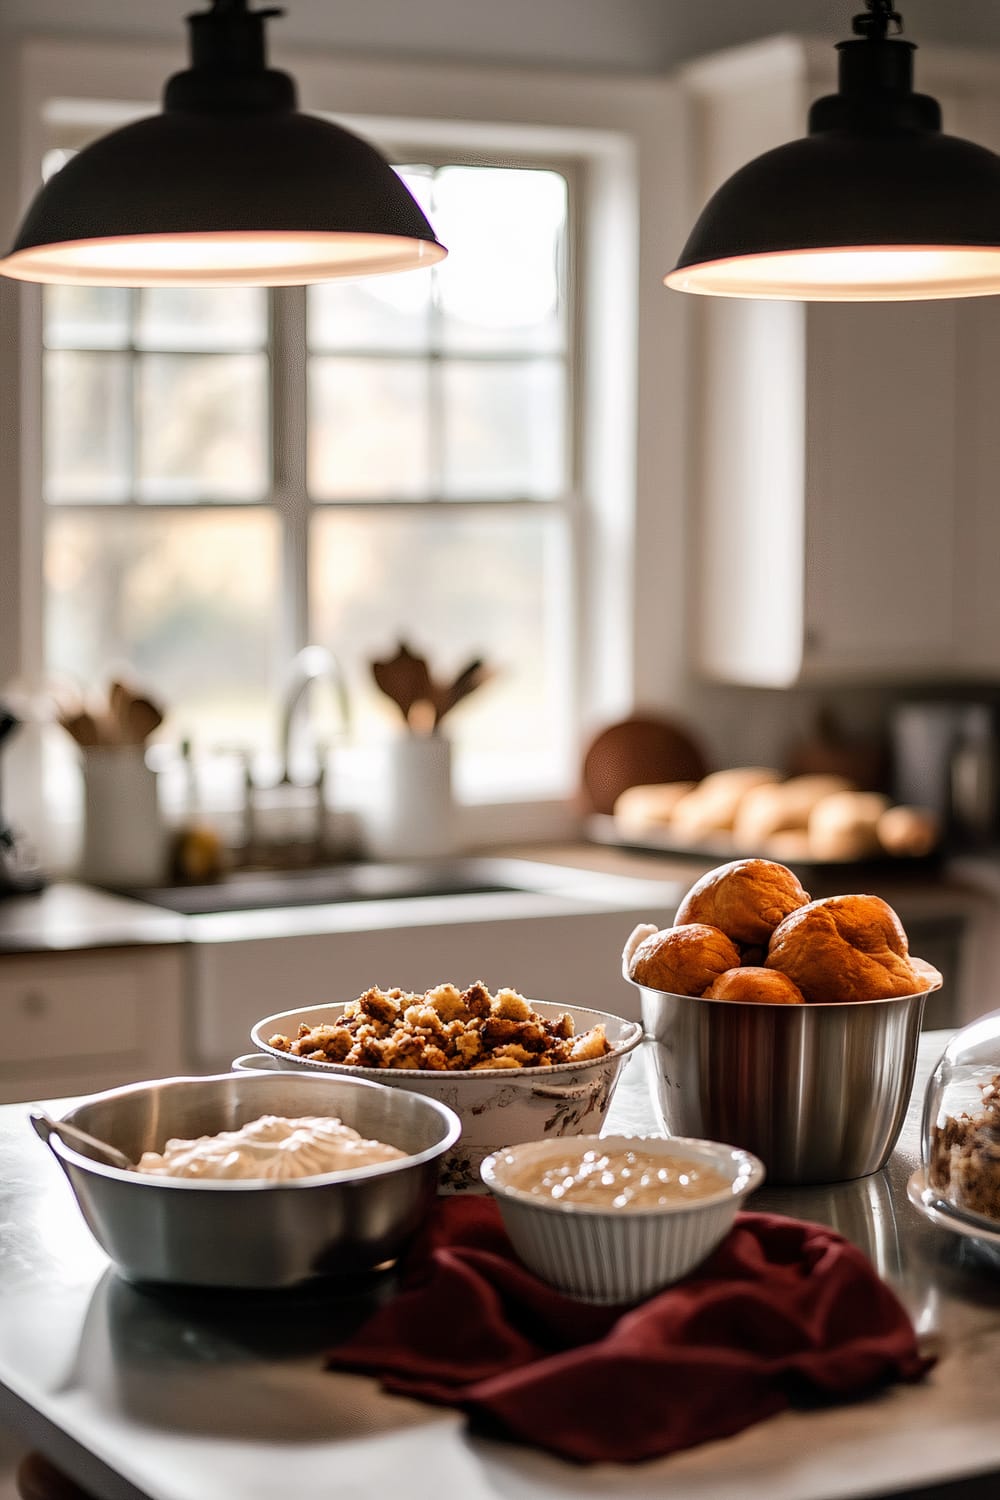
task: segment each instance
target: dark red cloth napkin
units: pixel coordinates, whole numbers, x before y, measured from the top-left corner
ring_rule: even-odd
[[[580,1462],[639,1461],[728,1435],[798,1402],[850,1398],[894,1380],[917,1380],[934,1362],[918,1352],[914,1330],[902,1305],[859,1250],[827,1227],[756,1212],[738,1215],[733,1231],[696,1273],[631,1309],[595,1307],[566,1298],[528,1271],[514,1256],[494,1200],[469,1196],[440,1199],[428,1229],[407,1260],[402,1290],[327,1359],[330,1368],[376,1374],[387,1391],[464,1409],[484,1428]]]

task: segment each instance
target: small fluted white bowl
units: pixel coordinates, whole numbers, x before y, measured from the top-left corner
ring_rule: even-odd
[[[606,1305],[634,1303],[682,1278],[704,1261],[727,1234],[744,1199],[764,1181],[764,1164],[749,1152],[725,1144],[690,1138],[592,1136],[536,1141],[509,1147],[484,1159],[481,1176],[498,1201],[505,1228],[517,1255],[531,1271],[566,1295],[587,1302]],[[545,1198],[510,1184],[510,1176],[530,1164],[542,1171],[570,1153],[582,1155],[591,1148],[606,1151],[637,1149],[714,1169],[726,1179],[726,1187],[707,1197],[666,1206],[615,1209]]]

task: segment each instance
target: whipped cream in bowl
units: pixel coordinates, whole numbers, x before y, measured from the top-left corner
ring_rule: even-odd
[[[285,1181],[357,1169],[404,1158],[406,1153],[388,1143],[367,1139],[336,1117],[307,1116],[293,1119],[267,1114],[236,1129],[190,1139],[170,1138],[161,1152],[144,1151],[135,1170],[150,1176],[189,1180],[238,1181]]]
[[[68,1178],[89,1228],[121,1276],[138,1284],[274,1290],[374,1272],[401,1256],[434,1206],[441,1162],[457,1141],[461,1127],[457,1115],[443,1103],[366,1080],[307,1074],[235,1072],[223,1075],[168,1078],[124,1086],[80,1101],[62,1121],[118,1149],[135,1165],[118,1168],[67,1144],[54,1132],[42,1135]]]

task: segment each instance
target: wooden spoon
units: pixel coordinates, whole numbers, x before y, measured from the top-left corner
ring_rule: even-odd
[[[442,690],[436,690],[434,702],[436,715],[435,726],[461,701],[482,686],[496,675],[495,670],[486,666],[482,660],[477,658],[461,671],[450,685]]]
[[[120,679],[110,681],[109,690],[110,717],[115,727],[115,738],[122,743],[128,743],[129,729],[128,715],[130,706],[135,696],[130,688]]]
[[[94,715],[84,709],[76,713],[60,716],[61,724],[81,748],[91,748],[99,745],[103,742],[100,727]]]
[[[417,700],[411,705],[407,715],[407,724],[413,733],[420,736],[431,735],[439,722],[439,717],[434,702],[422,698]]]
[[[146,698],[135,696],[129,699],[125,711],[125,731],[123,738],[125,743],[136,746],[142,746],[162,723],[164,716],[160,708]]]
[[[434,688],[426,660],[410,651],[404,642],[400,642],[396,656],[386,661],[376,661],[371,664],[372,675],[379,689],[398,706],[405,721],[410,724],[410,714],[415,704],[422,702],[432,703]]]

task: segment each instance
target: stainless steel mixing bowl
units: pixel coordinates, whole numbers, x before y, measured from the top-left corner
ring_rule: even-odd
[[[797,1005],[742,1003],[676,995],[638,985],[656,1097],[666,1131],[674,1135],[704,1137],[742,1147],[764,1160],[770,1185],[838,1182],[867,1175],[883,1167],[898,1140],[911,1094],[925,993],[880,1001]]]
[[[402,1160],[280,1183],[156,1178],[107,1166],[64,1144],[39,1121],[32,1121],[64,1169],[88,1226],[123,1276],[136,1282],[253,1288],[287,1287],[315,1277],[362,1272],[395,1258],[407,1245],[434,1201],[440,1160],[459,1138],[461,1125],[455,1113],[436,1100],[360,1080],[287,1073],[240,1073],[208,1077],[169,1079],[117,1089],[87,1099],[61,1117],[137,1160],[144,1150],[161,1150],[169,1137],[189,1138],[236,1128],[269,1113],[283,1117],[336,1116],[368,1138],[381,1140],[408,1153]]]

